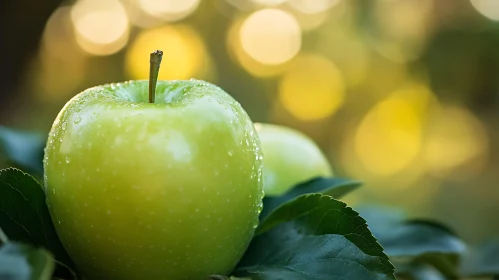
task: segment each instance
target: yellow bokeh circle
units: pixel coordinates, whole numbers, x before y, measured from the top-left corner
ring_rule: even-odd
[[[499,1],[495,0],[471,0],[471,3],[474,8],[480,13],[484,16],[490,19],[494,20],[499,21]]]
[[[284,71],[285,71],[289,63],[289,61],[285,63],[276,65],[263,64],[257,61],[248,55],[243,49],[240,41],[238,35],[243,22],[243,18],[235,19],[231,25],[227,34],[227,48],[229,52],[230,57],[234,62],[239,64],[248,72],[252,75],[257,77],[266,78],[273,77],[279,75]]]
[[[333,114],[343,103],[345,92],[344,83],[342,75],[334,63],[327,58],[317,54],[304,54],[297,57],[292,63],[279,82],[279,98],[285,108],[294,116],[299,119],[306,121],[311,121],[325,118]]]
[[[168,26],[147,30],[139,34],[129,49],[126,55],[126,70],[128,75],[133,79],[147,79],[149,74],[149,53],[155,50],[159,49],[163,51],[163,62],[160,69],[159,75],[159,79],[166,80],[175,80],[196,78],[202,71],[207,59],[207,53],[203,42],[197,33],[189,26]]]
[[[245,19],[239,31],[239,38],[242,48],[250,57],[263,64],[276,65],[284,63],[294,57],[299,51],[301,47],[301,29],[299,24],[295,17],[289,13],[278,9],[264,9],[255,12]]]
[[[428,136],[424,151],[424,160],[429,171],[434,174],[445,174],[454,169],[473,160],[479,159],[488,153],[488,139],[485,127],[475,115],[465,108],[447,106],[442,108],[438,112],[430,124]]]
[[[368,113],[362,121],[355,135],[355,151],[361,162],[367,171],[373,174],[384,176],[392,175],[402,170],[413,162],[421,150],[422,136],[422,123],[417,108],[410,102],[402,98],[394,97],[381,102],[373,108]]]
[[[200,0],[137,0],[138,7],[144,12],[152,17],[166,21],[176,21],[185,18],[196,10],[200,3]]]
[[[119,1],[115,0],[102,1],[94,0],[80,0],[71,8],[71,17],[78,45],[86,52],[93,55],[109,55],[122,49],[128,43],[129,29],[129,20],[125,9]]]

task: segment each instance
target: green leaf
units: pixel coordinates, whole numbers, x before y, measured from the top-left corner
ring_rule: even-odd
[[[36,248],[26,244],[16,243],[9,242],[0,247],[0,279],[21,280],[51,280],[55,265],[53,258],[49,252],[40,248]]]
[[[378,240],[384,247],[387,254],[395,263],[408,264],[415,262],[429,264],[433,266],[437,269],[449,279],[456,279],[458,276],[458,271],[460,256],[466,251],[466,246],[462,240],[451,230],[438,222],[426,220],[411,220],[391,226],[391,230],[381,235],[377,235]]]
[[[448,280],[445,276],[434,267],[427,264],[415,263],[408,265],[404,264],[398,265],[395,263],[397,269],[397,275],[398,279],[422,280]]]
[[[57,260],[71,266],[72,263],[61,243],[56,232],[50,216],[48,210],[45,200],[45,195],[41,185],[31,176],[18,169],[12,168],[0,170],[0,226],[7,237],[11,240],[30,244],[46,248],[52,252]]]
[[[232,276],[228,277],[230,276],[214,275],[212,275],[208,278],[211,280],[253,280],[249,278],[241,278]]]
[[[321,193],[326,194],[338,199],[361,186],[363,182],[337,178],[332,178],[318,177],[297,185],[281,196],[271,197],[265,197],[263,201],[264,206],[260,217],[263,219],[273,210],[283,204],[303,194],[316,193]]]
[[[0,127],[0,152],[4,154],[8,160],[17,166],[39,175],[43,174],[43,156],[46,138],[42,134],[31,132],[21,131],[17,131],[1,126]]]
[[[265,219],[257,230],[257,234],[235,272],[235,276],[247,276],[254,280],[274,280],[281,279],[292,280],[296,279],[307,280],[344,279],[395,279],[393,275],[394,269],[387,256],[383,253],[383,249],[369,231],[365,222],[358,214],[344,203],[322,194],[309,194],[300,196],[293,200],[278,207]]]
[[[461,270],[463,275],[470,277],[478,277],[499,276],[499,240],[488,240],[488,241],[478,246],[472,248],[465,254],[463,258]]]
[[[418,220],[413,219],[400,223],[394,227],[390,232],[378,237],[378,239],[384,246],[387,253],[391,256],[401,257],[414,256],[418,256],[427,253],[445,253],[458,254],[463,253],[466,249],[466,245],[460,238],[456,236],[454,232],[445,226],[439,223],[434,221],[418,219]]]
[[[455,279],[458,274],[458,267],[460,258],[466,249],[465,245],[450,228],[436,221],[417,219],[409,220],[405,220],[406,216],[405,212],[397,208],[393,208],[374,206],[362,206],[357,208],[362,215],[367,221],[372,232],[378,239],[385,249],[385,251],[397,268],[396,272],[399,273],[407,272],[401,269],[406,269],[415,265],[419,266],[428,264],[437,269],[449,279]]]
[[[398,208],[392,207],[388,207],[376,205],[363,205],[355,208],[359,213],[367,222],[369,228],[375,237],[386,235],[386,234],[390,234],[393,227],[398,225],[406,219],[406,212]]]

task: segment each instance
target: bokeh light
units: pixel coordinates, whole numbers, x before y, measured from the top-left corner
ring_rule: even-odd
[[[471,3],[474,8],[480,13],[486,17],[493,20],[499,20],[499,1],[495,0],[471,0]]]
[[[35,82],[33,86],[38,98],[46,102],[58,102],[62,100],[66,100],[80,84],[84,80],[87,62],[87,56],[78,46],[75,40],[73,28],[71,26],[71,17],[70,19],[71,7],[64,6],[55,10],[47,21],[43,34],[41,47],[36,60],[31,67],[28,76],[33,77]]]
[[[403,1],[375,1],[374,18],[375,23],[374,28],[376,30],[375,34],[370,35],[370,43],[375,51],[387,58],[397,62],[406,62],[413,61],[420,57],[425,45],[430,28],[432,12],[433,0],[407,0]]]
[[[281,102],[288,111],[297,118],[306,121],[318,120],[332,115],[343,103],[345,93],[343,77],[341,73],[333,62],[323,56],[316,54],[304,54],[297,57],[288,70],[284,74],[279,83],[279,97]]]
[[[248,72],[252,75],[256,77],[266,78],[270,78],[276,76],[280,74],[288,68],[289,61],[281,64],[275,65],[264,64],[257,61],[247,54],[242,47],[240,38],[239,40],[240,29],[244,20],[243,18],[239,18],[241,19],[236,19],[230,27],[227,36],[227,48],[229,52],[230,57],[235,63],[239,64]]]
[[[84,53],[79,49],[74,36],[74,30],[71,26],[71,20],[70,18],[71,8],[66,5],[55,10],[47,21],[44,30],[42,38],[42,44],[41,46],[44,52],[48,55],[57,56],[63,58],[69,58],[69,56],[82,56]]]
[[[127,44],[129,33],[129,22],[127,14],[122,4],[116,0],[107,0],[103,1],[95,0],[79,0],[73,7],[71,13],[72,22],[76,32],[76,38],[79,45],[84,51],[94,55],[107,55],[112,54],[120,50]]]
[[[347,87],[352,88],[362,84],[366,77],[374,75],[374,71],[369,72],[370,61],[372,53],[370,49],[361,38],[348,28],[339,24],[328,24],[327,26],[316,31],[320,36],[317,43],[317,49],[328,56],[337,64],[338,68],[342,71]],[[370,93],[373,89],[368,89]]]
[[[377,100],[389,96],[394,91],[404,86],[408,79],[410,79],[409,70],[407,65],[403,63],[398,63],[387,59],[378,55],[374,55],[370,54],[368,67],[366,70],[367,73],[361,84],[359,85],[359,89],[367,95],[365,99],[369,98]]]
[[[325,11],[314,14],[310,14],[304,13],[298,10],[294,9],[290,7],[287,7],[282,9],[288,12],[294,16],[298,22],[303,32],[306,32],[311,31],[315,29],[324,24],[331,15],[330,11]]]
[[[250,0],[254,3],[259,5],[268,6],[276,6],[284,3],[288,1],[289,0]]]
[[[405,89],[394,92],[391,96],[379,103],[370,110],[359,125],[355,137],[355,152],[366,170],[372,174],[380,176],[391,176],[401,171],[413,163],[421,151],[423,138],[424,128],[429,107],[432,103],[433,99],[432,93],[425,87],[421,85],[415,85]]]
[[[126,56],[126,66],[127,74],[133,79],[147,79],[149,72],[149,53],[154,50],[159,49],[163,51],[163,62],[159,74],[159,78],[173,80],[179,79],[204,78],[201,74],[208,66],[209,58],[203,42],[197,33],[190,27],[181,25],[173,26],[169,25],[153,29],[146,30],[139,34],[128,50]]]
[[[473,162],[473,167],[477,166],[477,160],[484,160],[488,149],[488,138],[483,124],[468,109],[457,107],[448,106],[441,109],[430,124],[428,137],[424,152],[424,158],[428,169],[434,176],[446,176],[452,170],[461,166],[466,163]],[[477,171],[472,168],[468,171]],[[460,174],[464,171],[460,169]]]
[[[301,47],[301,30],[299,24],[292,14],[276,9],[264,9],[251,14],[242,24],[239,34],[239,38],[243,49],[250,57],[263,64],[275,65],[283,63],[293,58],[299,51]]]
[[[166,21],[177,21],[186,17],[195,11],[198,6],[199,6],[200,0],[136,0],[139,8],[148,14],[156,18]]]
[[[339,3],[342,0],[289,0],[289,5],[299,11],[306,14],[317,14],[326,11]]]
[[[424,37],[428,31],[428,28],[431,22],[428,20],[431,15],[433,5],[433,0],[407,0],[403,1],[376,1],[374,16],[378,26],[383,35],[391,39],[396,39],[417,38]]]
[[[358,130],[355,141],[357,153],[367,170],[373,173],[381,175],[390,175],[399,171],[410,163],[417,155],[421,146],[421,123],[415,111],[406,101],[398,99],[391,99],[382,102],[375,107],[368,114],[362,122]]]

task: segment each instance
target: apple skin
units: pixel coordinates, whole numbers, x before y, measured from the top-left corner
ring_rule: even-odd
[[[136,81],[93,87],[79,94],[69,101],[56,118],[49,135],[44,158],[44,180],[49,210],[62,243],[77,266],[88,279],[204,279],[213,274],[228,274],[241,258],[253,235],[262,207],[263,191],[261,146],[252,122],[239,103],[220,88],[203,81],[191,80],[187,81],[158,81],[155,104],[148,103],[148,81]]]
[[[328,177],[333,175],[332,169],[326,157],[313,140],[304,134],[296,130],[286,127],[272,124],[260,123],[256,123],[255,127],[259,136],[264,156],[264,166],[263,171],[264,175],[264,188],[266,196],[277,196],[284,193],[297,184],[311,179],[320,176]]]

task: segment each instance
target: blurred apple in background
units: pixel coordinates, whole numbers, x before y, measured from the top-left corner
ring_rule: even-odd
[[[295,185],[318,176],[332,176],[332,169],[327,159],[323,153],[313,140],[304,134],[296,130],[287,127],[263,123],[256,123],[255,127],[260,138],[261,143],[264,156],[264,188],[266,196],[274,196],[282,194]]]

